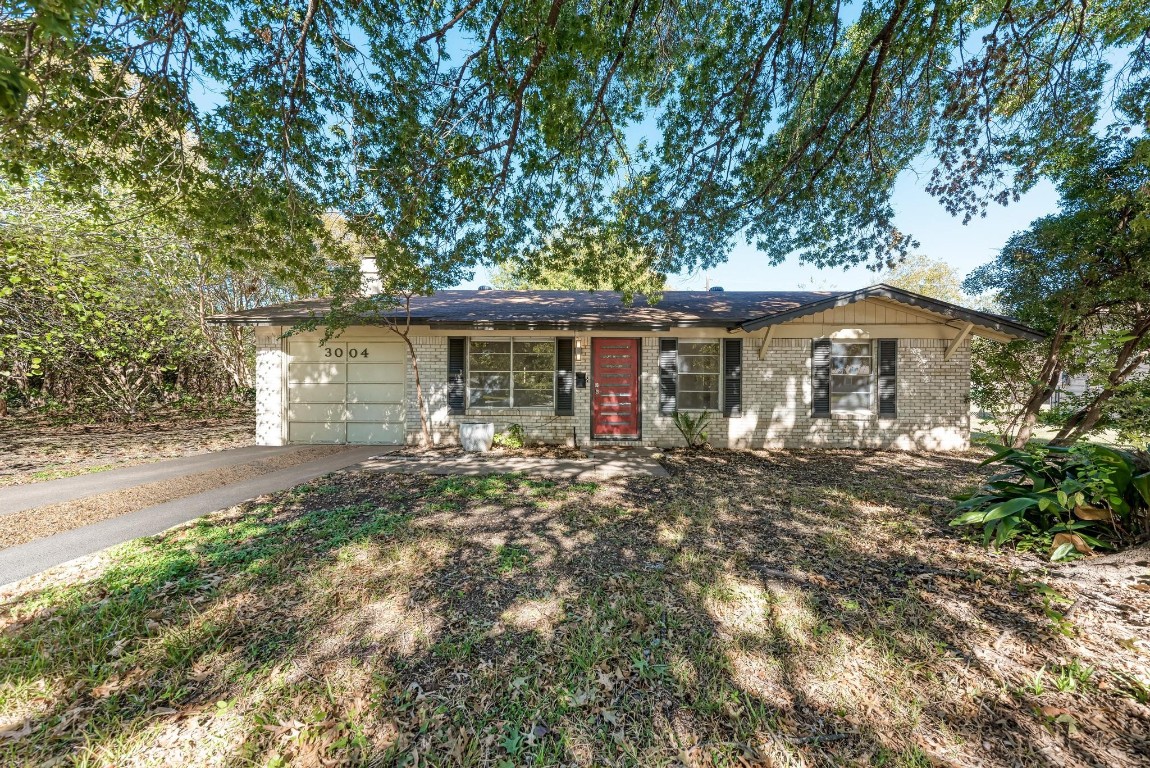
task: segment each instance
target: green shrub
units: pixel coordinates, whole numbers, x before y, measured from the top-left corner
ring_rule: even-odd
[[[492,441],[495,446],[514,449],[521,448],[526,444],[526,436],[524,428],[520,424],[512,423],[504,431],[494,435]]]
[[[675,412],[673,416],[673,422],[685,439],[689,448],[699,448],[705,445],[707,440],[707,434],[706,430],[709,425],[709,412],[701,412],[695,415],[685,412]]]
[[[951,521],[951,526],[983,525],[985,543],[999,545],[1018,538],[1037,539],[1051,547],[1051,560],[1062,560],[1090,553],[1096,548],[1113,549],[1133,542],[1146,534],[1150,504],[1150,461],[1144,456],[1084,442],[1065,448],[1031,443],[1022,449],[992,446],[997,452],[982,464],[1003,464],[1008,470],[990,478],[978,491],[959,496],[958,516]]]

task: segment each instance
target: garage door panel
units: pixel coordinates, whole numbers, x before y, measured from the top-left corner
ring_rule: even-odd
[[[403,444],[405,437],[405,383],[406,351],[402,343],[369,341],[334,341],[321,346],[316,338],[291,340],[286,345],[289,355],[286,415],[289,441],[297,443]]]
[[[347,427],[347,439],[349,443],[368,444],[384,444],[393,445],[402,444],[404,440],[404,425],[400,423],[364,423],[348,422]]]
[[[288,405],[288,421],[312,422],[325,423],[329,422],[336,423],[345,421],[345,408],[342,402],[338,403],[300,403]]]
[[[346,386],[342,384],[294,384],[288,388],[288,404],[305,403],[340,403],[344,402]]]
[[[331,362],[337,359],[342,361],[344,358],[345,344],[341,342],[331,342],[321,347],[318,341],[289,342],[288,350],[293,362]]]
[[[289,441],[303,443],[346,443],[346,431],[344,422],[331,423],[289,422]]]
[[[404,420],[404,407],[400,404],[386,404],[373,403],[369,404],[349,404],[347,408],[348,420],[354,422],[398,422]]]
[[[347,403],[402,403],[404,395],[404,387],[402,383],[352,383],[347,385]]]
[[[313,384],[342,383],[346,380],[345,365],[340,364],[316,362],[298,363],[289,363],[288,378],[289,384],[304,383]]]
[[[359,363],[348,364],[348,382],[358,383],[403,382],[403,363],[397,363],[373,364]]]

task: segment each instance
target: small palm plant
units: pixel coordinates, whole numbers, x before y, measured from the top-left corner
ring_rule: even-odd
[[[701,412],[695,415],[685,412],[675,412],[673,416],[673,422],[685,439],[688,447],[692,449],[702,448],[707,442],[707,430],[710,416],[708,412]]]

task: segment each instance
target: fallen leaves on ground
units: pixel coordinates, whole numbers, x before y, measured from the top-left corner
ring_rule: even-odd
[[[249,410],[220,416],[189,418],[171,414],[154,421],[143,421],[127,424],[111,421],[69,424],[54,426],[41,419],[11,417],[0,420],[0,487],[63,478],[85,473],[141,464],[189,455],[252,445],[254,441],[254,415]]]
[[[762,453],[670,452],[662,458],[672,477],[583,484],[514,475],[455,478],[340,472],[0,590],[0,763],[333,765],[929,765],[1143,765],[1150,733],[1149,594],[1126,585],[1059,577],[1088,566],[1051,566],[1040,553],[987,550],[948,527],[952,494],[981,478],[976,457],[815,451]]]

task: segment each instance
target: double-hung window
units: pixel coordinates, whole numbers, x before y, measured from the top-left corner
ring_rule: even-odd
[[[549,408],[555,405],[555,343],[553,339],[472,338],[469,343],[468,356],[468,386],[470,406],[480,408]]]
[[[871,411],[873,407],[873,349],[870,341],[853,341],[851,342],[832,342],[831,347],[830,392],[831,410],[835,412],[864,412]]]
[[[697,340],[679,339],[677,346],[678,356],[677,409],[684,411],[718,410],[720,406],[719,396],[721,373],[720,344],[718,340]]]

